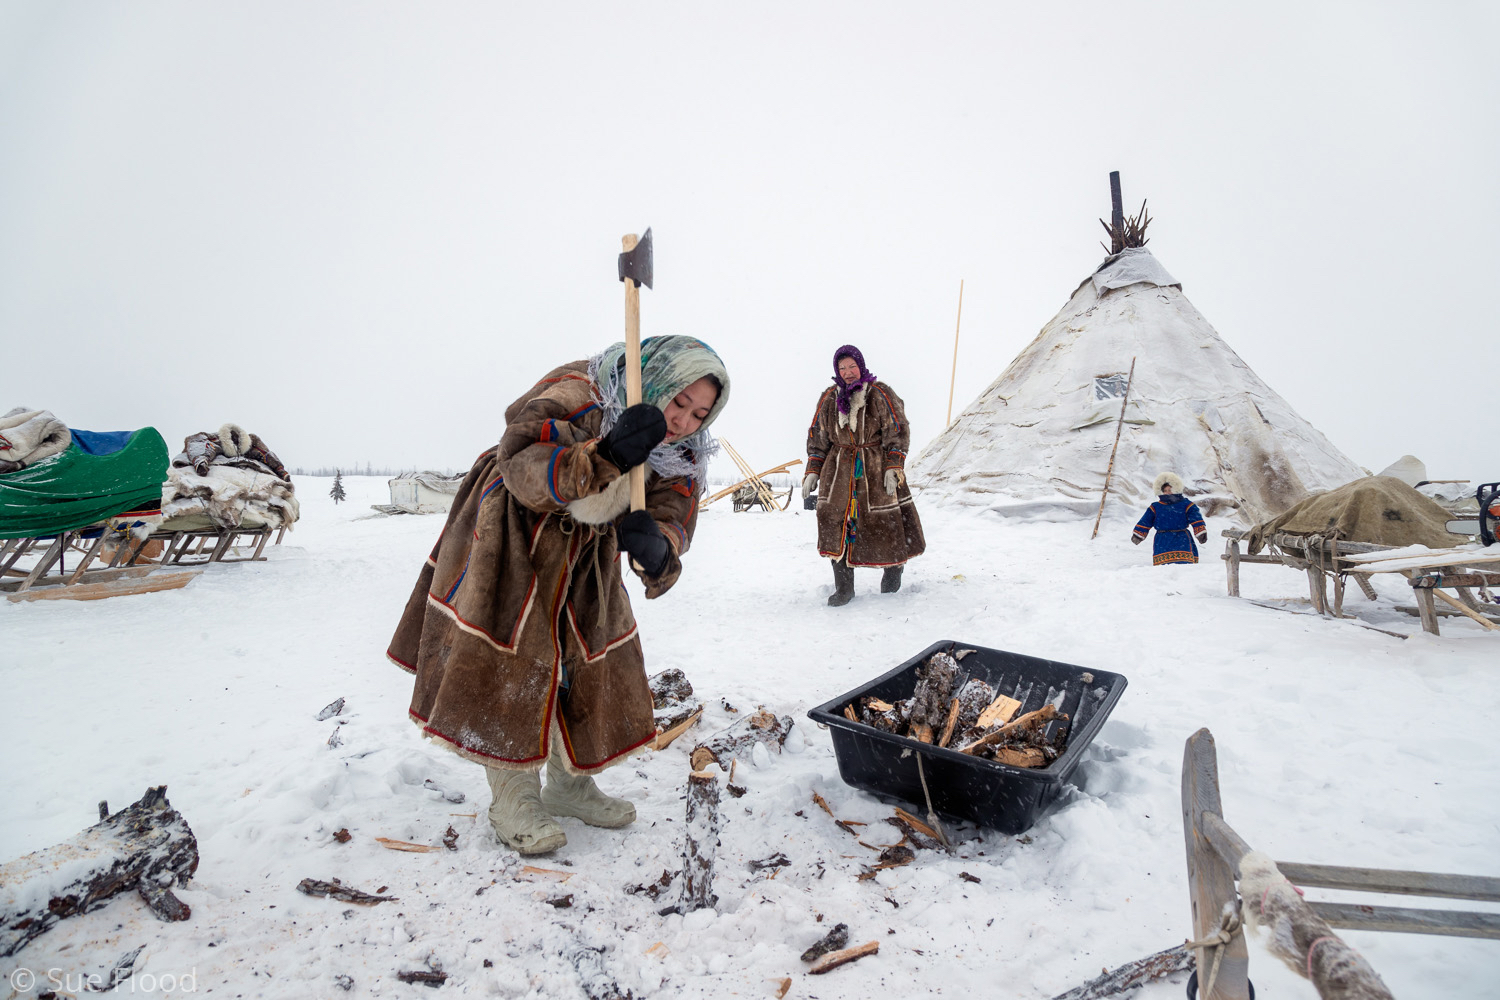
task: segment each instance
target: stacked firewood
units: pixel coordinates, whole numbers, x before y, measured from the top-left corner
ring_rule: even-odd
[[[1051,704],[1016,717],[1022,702],[1000,693],[982,679],[968,676],[955,655],[938,651],[916,669],[917,682],[912,697],[892,703],[867,695],[845,706],[844,713],[849,720],[921,742],[1019,767],[1045,768],[1065,750],[1069,732],[1068,717]]]

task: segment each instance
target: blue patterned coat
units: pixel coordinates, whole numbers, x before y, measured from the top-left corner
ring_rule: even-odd
[[[1207,541],[1206,526],[1198,508],[1182,494],[1163,494],[1148,509],[1134,528],[1133,540],[1140,543],[1154,527],[1155,531],[1153,566],[1175,563],[1197,563],[1199,556],[1192,535],[1197,534],[1199,541]]]

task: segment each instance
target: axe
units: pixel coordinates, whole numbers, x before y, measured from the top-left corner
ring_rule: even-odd
[[[653,271],[652,234],[648,226],[643,236],[628,234],[622,237],[623,250],[618,259],[618,274],[625,287],[625,346],[626,406],[631,406],[642,402],[642,374],[640,341],[639,286],[653,287]],[[630,509],[636,511],[645,509],[645,463],[631,469],[629,473]]]

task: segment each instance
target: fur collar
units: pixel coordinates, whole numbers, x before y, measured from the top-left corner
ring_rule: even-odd
[[[231,423],[227,423],[219,429],[218,436],[220,447],[223,454],[230,457],[236,457],[244,455],[251,446],[251,435],[239,426]]]
[[[838,427],[849,427],[852,433],[858,433],[858,422],[866,401],[866,386],[862,385],[850,392],[849,399],[849,412],[846,414],[841,411],[838,412]]]
[[[601,492],[569,502],[565,507],[573,519],[582,523],[599,525],[611,523],[629,508],[629,473],[620,476]]]

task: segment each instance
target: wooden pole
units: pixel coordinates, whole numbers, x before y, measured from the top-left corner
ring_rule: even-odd
[[[627,407],[642,402],[639,300],[639,290],[634,280],[627,276],[624,280],[625,289],[626,399]],[[630,469],[630,507],[632,511],[645,510],[645,463]],[[622,248],[627,253],[636,247],[639,240],[638,234],[628,234],[622,237]]]
[[[1112,204],[1112,254],[1119,254],[1124,248],[1124,226],[1123,205],[1119,171],[1113,171],[1109,174]]]
[[[1099,509],[1091,537],[1096,539],[1112,477],[1112,473],[1131,387],[1133,383],[1133,374],[1136,358],[1133,356],[1117,426],[1116,436],[1109,463]],[[1116,173],[1111,177],[1117,177]]]
[[[958,305],[958,311],[955,330],[955,338],[952,371],[950,378],[950,394],[948,405],[947,417],[945,421],[945,427],[951,426],[951,415],[956,377],[956,367],[961,319],[963,288],[964,282],[961,278]]]

